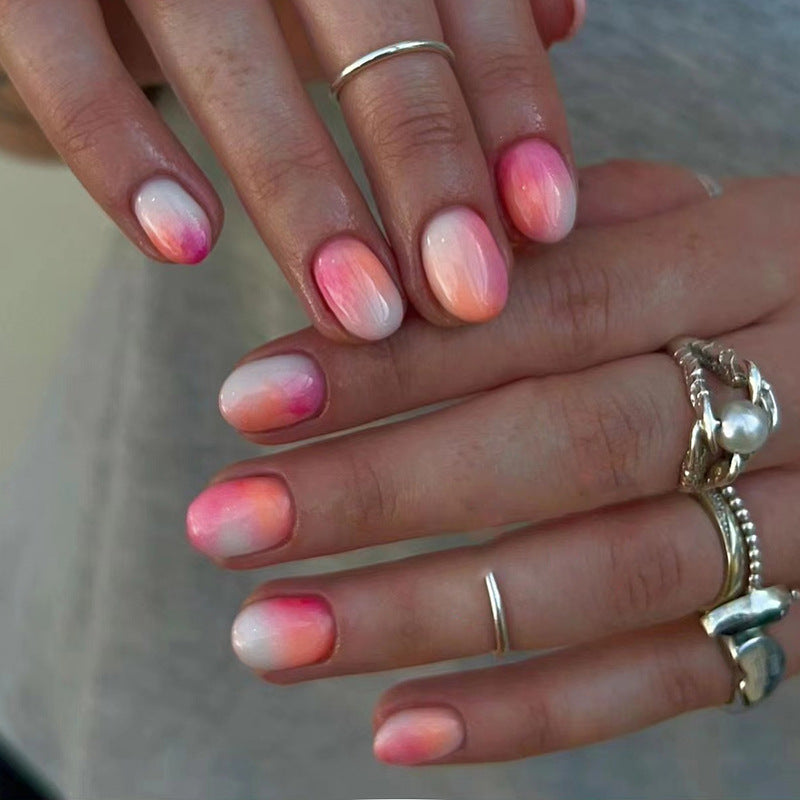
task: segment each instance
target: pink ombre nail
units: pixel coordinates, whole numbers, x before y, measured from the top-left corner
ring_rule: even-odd
[[[586,0],[573,0],[573,19],[569,30],[564,40],[562,41],[566,41],[574,37],[583,25],[587,14],[587,4]]]
[[[381,726],[377,732],[374,741],[374,754],[379,760],[392,765],[411,766],[428,763],[444,758],[458,750],[464,742],[465,734],[463,722],[459,715],[452,709],[430,707],[401,711],[389,717]]]
[[[339,238],[328,243],[317,253],[314,265],[314,277],[321,292],[329,306],[346,330],[362,339],[374,341],[388,337],[400,327],[404,313],[403,302],[396,285],[379,259],[365,244],[354,238]]]
[[[576,211],[576,194],[572,177],[562,157],[552,145],[540,139],[529,139],[512,146],[502,157],[497,168],[499,187],[507,211],[516,228],[528,238],[537,242],[552,243],[563,239],[574,227]]]
[[[431,289],[443,307],[459,319],[474,323],[486,321],[496,316],[504,307],[508,296],[508,275],[505,260],[489,228],[479,215],[466,207],[456,207],[440,213],[429,222],[422,239],[422,261]]]
[[[265,672],[299,667],[317,663],[326,659],[332,651],[336,636],[334,619],[328,604],[319,597],[311,596],[277,597],[253,603],[242,610],[234,622],[232,630],[232,645],[237,656],[244,664],[252,669]]]
[[[247,363],[237,368],[224,383],[220,392],[219,403],[220,410],[226,421],[239,430],[252,433],[264,432],[289,426],[311,418],[320,413],[324,405],[326,389],[324,376],[316,363],[308,357],[300,354],[290,354],[271,357]]]
[[[210,222],[204,210],[176,181],[165,178],[154,178],[142,185],[134,199],[133,206],[135,215],[151,242],[165,258],[177,263],[196,264],[203,260],[210,252],[212,239]]]
[[[252,477],[225,482],[211,486],[199,495],[190,506],[187,515],[187,535],[193,546],[210,557],[225,559],[254,554],[275,548],[288,539],[295,523],[292,501],[287,488],[281,479],[266,477]]]

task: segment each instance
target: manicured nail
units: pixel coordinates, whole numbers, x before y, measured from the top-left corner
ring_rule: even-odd
[[[266,672],[306,666],[326,659],[332,651],[335,640],[335,625],[331,611],[326,601],[314,596],[278,597],[254,603],[244,608],[234,622],[232,630],[232,644],[237,656],[244,664],[252,669]]]
[[[388,337],[400,327],[404,313],[403,302],[396,285],[379,259],[365,244],[354,238],[340,238],[327,243],[316,255],[313,271],[318,286],[328,305],[346,330],[362,339],[374,341]]]
[[[210,252],[212,236],[210,223],[204,209],[176,182],[166,178],[154,178],[142,185],[134,199],[134,212],[140,224],[153,244],[164,257],[176,263],[195,264],[203,260]]]
[[[239,367],[230,375],[221,388],[219,399],[220,410],[225,420],[240,431],[253,433],[264,432],[289,426],[316,416],[323,408],[326,393],[325,379],[318,365],[306,355],[289,354],[271,357],[247,363]]]
[[[459,319],[474,323],[486,321],[496,316],[505,306],[508,293],[508,274],[504,258],[488,226],[478,214],[464,206],[443,211],[430,221],[424,233],[422,243],[422,260],[431,289],[443,307]]]
[[[564,40],[564,42],[574,37],[583,25],[586,17],[587,9],[587,4],[586,0],[573,0],[573,19],[569,30]]]
[[[286,541],[291,533],[294,522],[293,505],[287,488],[281,479],[266,477],[252,477],[225,482],[210,487],[200,494],[189,507],[187,514],[187,535],[194,548],[213,558],[232,558],[261,552],[274,548]]]
[[[387,719],[377,731],[374,741],[374,755],[382,762],[394,765],[411,766],[428,763],[445,757],[457,751],[463,745],[465,734],[463,722],[458,714],[451,709],[442,707],[413,709],[398,712]]]
[[[576,194],[572,177],[563,159],[556,149],[542,139],[529,139],[514,145],[502,157],[497,168],[499,187],[508,213],[516,228],[528,238],[538,242],[553,243],[565,237],[574,226],[576,210]]]

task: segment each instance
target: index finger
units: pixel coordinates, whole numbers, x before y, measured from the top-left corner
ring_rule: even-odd
[[[227,421],[254,440],[266,443],[297,440],[340,430],[411,409],[503,385],[520,378],[573,371],[627,356],[659,349],[670,339],[687,333],[707,337],[750,324],[783,306],[796,292],[800,256],[794,214],[800,183],[787,179],[742,182],[723,196],[638,222],[578,232],[567,242],[531,259],[518,271],[507,313],[483,329],[440,330],[413,319],[388,342],[348,352],[307,331],[279,340],[251,353],[221,388],[220,407]]]

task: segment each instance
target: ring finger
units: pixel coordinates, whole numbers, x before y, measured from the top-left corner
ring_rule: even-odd
[[[571,646],[681,618],[712,604],[723,584],[724,566],[719,532],[698,503],[684,494],[652,500],[508,534],[482,546],[460,548],[343,573],[281,580],[263,586],[250,599],[234,625],[233,641],[240,659],[275,682],[285,683],[344,674],[385,670],[483,654],[494,650],[496,640],[483,576],[494,573],[502,597],[511,649],[525,651]],[[767,471],[740,481],[740,494],[757,523],[767,584],[797,584],[800,579],[800,541],[793,535],[794,521],[800,513],[800,472]]]

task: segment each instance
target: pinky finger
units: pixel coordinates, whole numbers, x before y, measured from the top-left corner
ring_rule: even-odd
[[[570,649],[512,665],[409,682],[393,688],[381,699],[376,714],[375,755],[386,763],[409,766],[433,763],[478,763],[510,760],[578,747],[621,736],[694,710],[726,704],[733,692],[733,670],[718,644],[705,635],[696,619],[687,619],[649,630],[610,638],[588,647]],[[784,648],[787,656],[787,676],[800,671],[800,614],[797,610],[769,631]]]
[[[20,95],[50,141],[88,191],[135,244],[152,258],[180,263],[197,263],[207,255],[222,224],[222,208],[213,188],[159,116],[124,67],[109,38],[99,6],[92,0],[27,0],[23,2],[0,2],[0,60]]]

